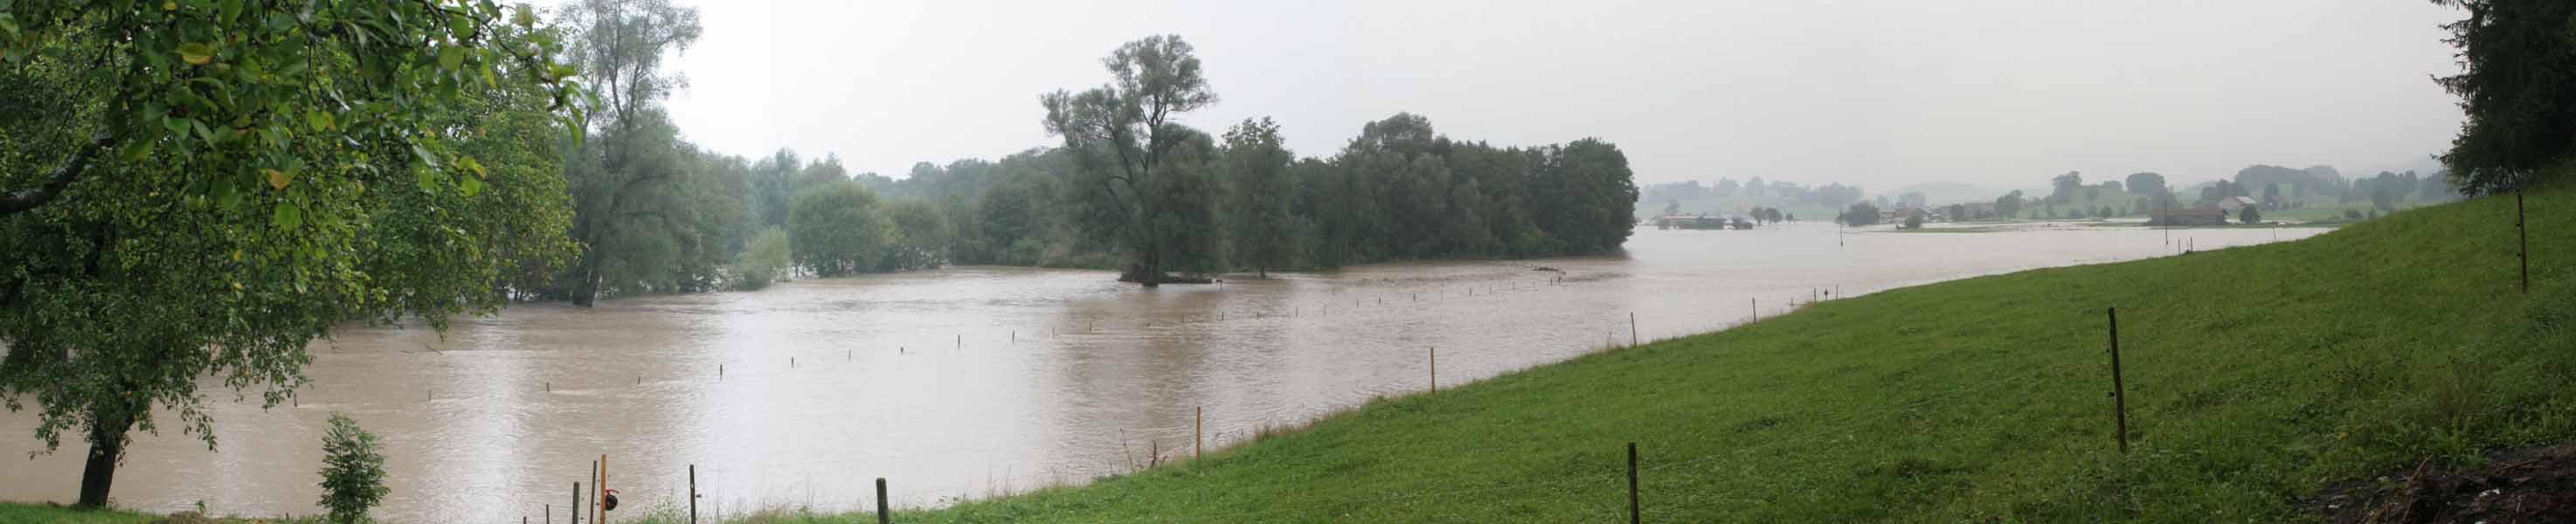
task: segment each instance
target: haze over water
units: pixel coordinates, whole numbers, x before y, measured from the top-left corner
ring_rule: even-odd
[[[888,477],[897,506],[923,506],[1129,471],[1158,449],[1166,461],[1189,454],[1194,410],[1203,407],[1209,448],[1235,443],[1265,425],[1297,424],[1378,397],[1427,389],[1427,348],[1437,347],[1443,387],[1568,358],[1629,338],[1629,314],[1648,341],[1718,329],[1747,320],[1756,304],[1767,317],[1826,289],[1854,295],[1901,286],[2033,268],[2146,258],[2174,252],[2156,229],[2065,226],[1979,234],[1862,233],[1837,236],[1833,224],[1810,222],[1749,231],[1637,231],[1621,257],[1357,265],[1334,272],[1146,289],[1114,282],[1110,272],[979,267],[788,283],[763,291],[612,299],[591,310],[548,304],[514,306],[495,318],[461,320],[442,338],[425,328],[349,328],[316,345],[300,403],[262,411],[254,399],[231,403],[218,380],[205,380],[221,451],[174,431],[136,435],[113,492],[118,506],[161,512],[207,503],[211,513],[250,516],[316,513],[321,434],[333,409],[348,413],[381,438],[393,492],[375,516],[401,522],[497,522],[569,511],[574,482],[586,482],[591,461],[605,453],[628,516],[658,506],[684,507],[689,465],[696,464],[702,514],[734,513],[783,504],[834,510],[867,509],[876,477]],[[71,501],[86,448],[69,435],[59,452],[0,467],[0,500]],[[2171,238],[2202,250],[2308,237],[2318,228],[2173,230]],[[34,414],[0,413],[0,438],[33,452]]]

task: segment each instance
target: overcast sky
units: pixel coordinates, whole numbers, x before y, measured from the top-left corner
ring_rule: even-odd
[[[1640,183],[1731,177],[1862,184],[1876,193],[1920,181],[1960,181],[1988,187],[2033,187],[2068,169],[2086,172],[2088,181],[2155,170],[2182,184],[2226,176],[2247,164],[2335,165],[2347,173],[2417,165],[2447,145],[2461,118],[2453,100],[2428,78],[2455,70],[2438,25],[2459,15],[2421,0],[2103,1],[1839,1],[1267,2],[705,1],[678,0],[700,6],[705,36],[675,62],[693,83],[669,103],[687,138],[716,151],[751,156],[787,146],[811,158],[837,153],[851,170],[901,176],[913,162],[995,157],[1059,142],[1042,131],[1039,93],[1095,86],[1109,80],[1098,60],[1120,44],[1153,34],[1177,33],[1195,46],[1221,103],[1183,119],[1212,133],[1246,117],[1272,116],[1300,156],[1330,157],[1367,122],[1405,111],[1421,114],[1450,137],[1526,146],[1598,136],[1624,149]]]

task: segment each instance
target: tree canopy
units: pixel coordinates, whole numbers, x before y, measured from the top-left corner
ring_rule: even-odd
[[[2457,97],[2467,117],[2450,150],[2440,157],[2457,186],[2470,196],[2514,191],[2544,179],[2566,180],[2576,160],[2576,88],[2576,37],[2576,3],[2551,0],[2434,0],[2434,4],[2466,10],[2467,17],[2442,26],[2451,34],[2444,41],[2458,48],[2459,74],[2437,78],[2437,82]]]
[[[0,364],[0,395],[14,411],[32,400],[40,413],[35,435],[54,450],[64,432],[80,434],[90,447],[78,503],[103,505],[131,428],[156,431],[168,424],[216,444],[195,380],[212,374],[233,390],[257,389],[264,404],[283,403],[304,380],[305,345],[344,321],[416,318],[438,328],[453,314],[488,311],[568,252],[561,233],[567,210],[552,147],[576,118],[571,67],[554,63],[558,38],[525,9],[506,11],[489,2],[312,2],[295,5],[189,2],[19,0],[0,3],[0,102],[0,236],[13,242],[0,256],[0,343],[11,348]],[[157,420],[156,405],[178,420]]]

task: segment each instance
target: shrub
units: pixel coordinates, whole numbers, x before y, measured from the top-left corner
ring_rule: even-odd
[[[329,521],[349,524],[363,520],[368,510],[380,502],[389,491],[385,484],[384,457],[376,451],[376,437],[360,428],[355,422],[344,414],[335,412],[330,419],[330,428],[324,438],[325,466],[320,472],[323,478],[320,485],[326,492],[318,504],[329,509]]]
[[[1923,220],[1920,214],[1911,214],[1906,217],[1902,223],[1902,227],[1908,229],[1918,229],[1922,227]]]
[[[2248,206],[2241,209],[2239,216],[2240,222],[2246,224],[2253,224],[2261,221],[2261,215],[2254,206]]]

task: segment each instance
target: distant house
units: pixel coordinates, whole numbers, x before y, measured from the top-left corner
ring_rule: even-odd
[[[2222,225],[2226,223],[2229,212],[2216,207],[2203,206],[2189,209],[2155,210],[2149,212],[2150,218],[2148,225]]]
[[[2260,204],[2251,198],[2242,196],[2236,196],[2220,199],[2217,203],[2218,209],[2230,213],[2234,213],[2248,207],[2258,207]]]

